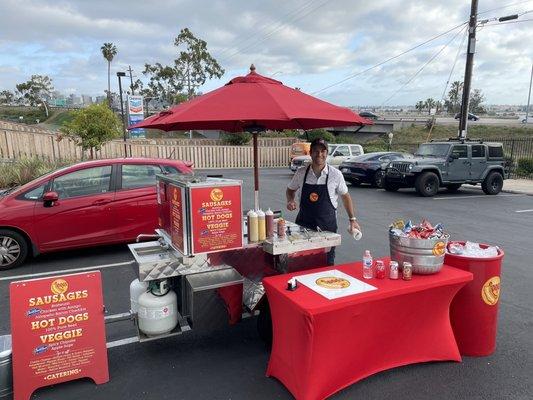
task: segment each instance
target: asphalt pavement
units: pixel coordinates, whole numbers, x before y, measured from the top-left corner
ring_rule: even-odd
[[[337,264],[361,259],[363,250],[370,249],[375,257],[388,256],[388,225],[397,218],[420,220],[427,217],[432,223],[443,222],[453,240],[467,240],[498,245],[505,251],[503,266],[498,335],[496,352],[488,357],[464,357],[462,363],[444,362],[416,364],[378,373],[353,385],[334,395],[331,399],[453,399],[531,399],[533,391],[533,334],[533,296],[531,288],[533,273],[530,262],[531,230],[533,223],[533,197],[523,193],[503,192],[496,196],[486,196],[477,188],[465,186],[454,195],[443,191],[433,198],[420,198],[411,188],[392,193],[365,186],[348,187],[356,204],[358,218],[363,230],[363,239],[356,243],[346,232],[348,221],[344,210],[339,210],[339,232],[343,235],[342,244],[337,250]],[[146,343],[136,343],[108,350],[110,382],[98,386],[89,380],[80,380],[41,389],[35,392],[32,399],[186,399],[291,399],[291,395],[278,380],[264,377],[270,352],[256,334],[255,319],[248,319],[233,327],[208,334],[191,333]],[[26,275],[103,265],[104,303],[111,314],[129,310],[129,284],[135,277],[131,255],[125,245],[44,255],[15,270],[0,272],[0,335],[9,333],[9,302],[8,287],[10,278],[23,279]],[[285,211],[284,189],[293,174],[287,169],[265,169],[260,171],[261,206],[283,211],[286,218],[294,220],[297,213]],[[253,172],[248,169],[216,171],[225,177],[243,179],[243,205],[246,210],[253,204]],[[131,336],[135,331],[129,321],[107,326],[108,341]]]

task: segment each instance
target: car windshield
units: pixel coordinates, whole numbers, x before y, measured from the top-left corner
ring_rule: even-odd
[[[421,144],[415,154],[416,156],[427,157],[445,157],[448,152],[450,146],[449,144],[441,143],[439,144],[427,143],[425,144]]]

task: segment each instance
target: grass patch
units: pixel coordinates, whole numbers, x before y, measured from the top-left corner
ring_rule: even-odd
[[[8,163],[0,165],[0,188],[7,188],[22,185],[31,181],[36,178],[61,167],[70,164],[66,162],[52,162],[36,158],[23,158],[12,163]]]
[[[37,123],[37,118],[41,122],[46,121],[46,114],[44,110],[40,108],[34,107],[0,107],[0,119],[12,122],[22,123],[32,125]],[[24,116],[22,120],[19,119],[20,116]]]

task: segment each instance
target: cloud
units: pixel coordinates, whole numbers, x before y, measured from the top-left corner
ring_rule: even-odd
[[[170,64],[178,53],[172,41],[185,26],[208,43],[208,49],[227,71],[223,78],[205,83],[203,93],[226,83],[232,76],[245,74],[253,62],[259,73],[270,74],[290,85],[300,87],[307,92],[314,92],[375,65],[468,20],[469,4],[461,0],[440,1],[380,0],[369,2],[346,0],[308,0],[253,2],[230,0],[162,0],[155,2],[92,0],[3,0],[0,21],[2,32],[0,43],[0,89],[13,89],[16,84],[38,73],[50,75],[57,90],[100,95],[107,86],[107,63],[101,55],[100,47],[105,41],[117,45],[118,53],[112,63],[112,83],[116,92],[116,71],[131,67],[140,79],[145,63]],[[415,77],[416,72],[452,38],[454,31],[415,50],[320,93],[319,97],[343,105],[380,104],[395,93],[388,104],[410,104],[429,97],[440,98],[455,60],[461,37],[457,38]],[[484,91],[488,103],[523,103],[533,56],[533,48],[523,43],[533,43],[533,22],[487,26],[478,31],[473,86]],[[522,4],[505,8],[496,0],[487,0],[480,9],[482,19],[524,11]],[[462,48],[451,80],[463,80],[465,52]],[[482,11],[499,8],[486,14]]]

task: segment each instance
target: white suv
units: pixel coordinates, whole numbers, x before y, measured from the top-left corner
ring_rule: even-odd
[[[358,156],[364,154],[364,151],[361,145],[357,144],[328,144],[328,152],[327,163],[332,166],[338,168],[342,162],[346,160],[351,157]],[[309,155],[307,155],[294,157],[289,168],[294,172],[300,167],[311,163],[311,158]]]

